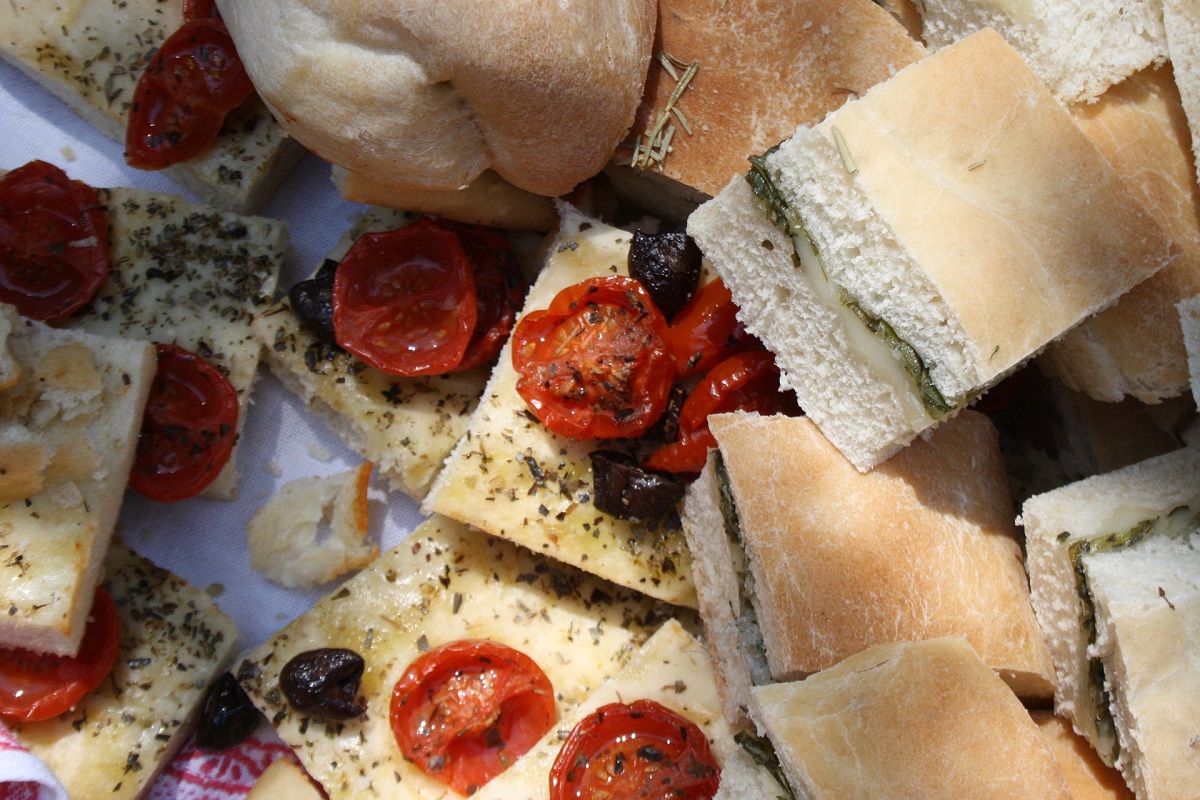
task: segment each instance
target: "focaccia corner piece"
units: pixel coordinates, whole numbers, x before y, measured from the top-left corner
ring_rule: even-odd
[[[282,221],[224,211],[209,206],[190,203],[178,197],[125,188],[97,189],[109,221],[111,257],[109,275],[89,304],[64,324],[93,333],[162,343],[173,342],[204,357],[228,378],[238,393],[238,435],[242,432],[263,348],[251,328],[254,317],[269,305],[287,249],[287,227]],[[238,488],[237,445],[233,457],[203,493],[207,498],[232,499]]]
[[[69,711],[54,719],[29,723],[13,723],[13,731],[34,755],[42,759],[62,782],[72,800],[132,800],[145,796],[155,777],[168,763],[190,734],[209,686],[230,664],[239,638],[236,626],[204,592],[133,553],[123,542],[114,541],[108,552],[104,584],[116,603],[121,633],[118,657],[110,676]]]
[[[922,21],[922,37],[930,48],[937,50],[982,29],[991,28],[1001,33],[1020,53],[1063,103],[1087,102],[1103,93],[1108,87],[1150,65],[1160,65],[1167,59],[1167,42],[1162,15],[1162,3],[1145,0],[1092,0],[1088,2],[1063,2],[1055,0],[916,0]]]
[[[364,459],[373,462],[391,488],[419,500],[425,496],[443,463],[463,433],[487,381],[487,367],[442,376],[398,377],[368,366],[344,350],[323,341],[304,326],[286,297],[261,312],[252,325],[258,338],[266,347],[266,363],[277,378]],[[366,212],[342,237],[327,258],[338,262],[361,234],[389,230],[407,225],[415,218],[406,212],[377,207]]]
[[[0,55],[52,93],[93,126],[117,141],[124,142],[129,108],[137,81],[153,53],[182,23],[182,0],[12,0],[0,6]],[[282,132],[261,100],[256,95],[228,116],[215,144],[204,155],[167,169],[168,175],[206,202],[236,211],[251,212],[259,208],[304,150]]]
[[[0,393],[0,609],[0,645],[73,656],[78,649],[132,466],[143,410],[155,370],[155,349],[148,343],[57,329],[18,317],[11,306],[2,306],[0,312],[10,317],[12,329],[7,346],[20,368],[21,380]]]
[[[986,29],[911,65],[767,153],[763,169],[754,171],[755,189],[740,177],[689,217],[688,229],[731,291],[747,327],[772,349],[787,385],[796,390],[800,406],[860,471],[880,463],[921,433],[965,406],[1080,322],[1171,262],[1178,251],[1110,164],[1012,48],[996,32]]]
[[[1069,800],[1071,796],[1058,763],[1023,705],[963,639],[945,638],[877,645],[801,681],[755,687],[753,716],[772,741],[783,768],[802,797],[811,800],[850,798],[888,798],[892,800],[956,800],[967,797],[991,800]]]
[[[264,644],[247,655],[236,671],[242,686],[332,800],[384,797],[441,798],[457,796],[403,759],[388,720],[393,686],[420,652],[459,639],[489,639],[511,646],[534,659],[552,681],[560,716],[576,706],[609,675],[616,671],[661,622],[661,605],[639,593],[612,585],[446,518],[435,516]],[[300,653],[323,647],[349,648],[360,654],[367,664],[359,691],[367,710],[362,717],[327,724],[293,709],[280,687],[280,673],[289,660]]]
[[[669,523],[656,527],[611,516],[594,507],[589,453],[603,446],[594,440],[574,440],[551,433],[536,420],[516,390],[517,373],[512,364],[511,341],[505,346],[466,432],[449,456],[422,509],[446,515],[612,581],[669,602],[695,608],[696,600],[691,574],[691,560],[681,528]],[[631,234],[585,216],[563,203],[559,229],[547,249],[547,261],[526,299],[522,314],[547,307],[559,291],[591,277],[627,273]]]

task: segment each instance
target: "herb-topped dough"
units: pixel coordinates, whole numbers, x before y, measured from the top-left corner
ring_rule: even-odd
[[[678,523],[658,526],[614,518],[594,507],[589,453],[603,446],[614,446],[614,441],[573,440],[551,433],[537,421],[516,391],[517,373],[511,362],[511,341],[505,347],[467,432],[450,456],[424,504],[425,510],[444,514],[649,595],[673,603],[695,607],[696,601],[691,575],[691,558]],[[631,234],[586,217],[564,205],[559,231],[549,245],[546,265],[528,295],[521,315],[547,307],[558,291],[591,277],[626,274]]]
[[[33,78],[106,135],[123,142],[133,91],[154,50],[182,24],[181,0],[69,0],[11,0],[0,6],[0,56]],[[259,207],[303,150],[281,132],[264,104],[255,96],[228,116],[216,143],[203,155],[168,170],[171,177],[206,201],[234,210],[251,211]]]
[[[136,440],[155,367],[154,349],[148,343],[57,329],[19,317],[9,305],[0,308],[13,327],[7,346],[20,370],[20,380],[0,393],[0,610],[0,645],[73,655],[78,649],[134,458]]]
[[[307,403],[310,411],[327,423],[353,449],[376,466],[391,487],[419,500],[425,496],[442,464],[463,433],[487,381],[487,368],[442,376],[396,377],[369,366],[344,350],[325,342],[307,329],[293,311],[287,297],[262,313],[254,323],[254,331],[266,347],[268,366],[287,388]],[[378,208],[369,211],[345,234],[327,258],[338,262],[359,236],[365,233],[390,230],[407,225],[414,217],[403,212]]]
[[[206,358],[230,379],[239,397],[238,432],[242,431],[262,349],[250,326],[255,315],[268,307],[288,245],[285,223],[262,217],[252,217],[185,202],[182,198],[123,188],[97,190],[108,216],[111,257],[109,275],[91,302],[66,324],[94,333],[161,343],[173,342]],[[206,496],[228,499],[236,495],[238,477],[235,454],[205,492]]]
[[[444,518],[434,517],[263,645],[248,654],[236,672],[243,687],[332,800],[381,797],[444,798],[454,794],[403,759],[388,720],[393,686],[419,653],[460,638],[489,639],[514,647],[535,660],[553,683],[560,718],[574,708],[609,675],[616,671],[655,627],[659,605],[644,596],[601,581]],[[292,656],[323,647],[348,648],[360,654],[367,662],[359,692],[364,699],[366,714],[343,722],[327,723],[292,710],[279,685],[280,672]]]
[[[191,724],[211,682],[226,668],[236,648],[238,633],[234,624],[202,591],[134,554],[122,542],[114,542],[108,552],[105,585],[117,605],[121,634],[119,654],[111,675],[73,708],[57,718],[33,723],[13,723],[14,734],[55,773],[73,800],[131,800],[141,795],[190,734]]]

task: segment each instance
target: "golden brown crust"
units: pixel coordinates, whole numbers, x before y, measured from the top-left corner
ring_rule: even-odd
[[[255,86],[286,129],[314,152],[339,166],[386,181],[450,190],[467,185],[489,167],[521,189],[549,196],[559,196],[601,170],[629,126],[640,99],[653,38],[655,0],[624,0],[600,4],[571,0],[536,4],[449,0],[444,2],[303,0],[281,3],[264,0],[222,0],[219,6]]]
[[[774,679],[787,680],[821,670],[864,648],[884,642],[961,635],[1024,697],[1050,697],[1053,669],[1032,609],[996,432],[987,417],[967,410],[867,474],[859,473],[807,418],[761,417],[749,414],[716,415],[709,421],[721,451],[737,505],[743,542],[755,581],[757,611]]]
[[[837,798],[888,798],[892,800],[957,800],[968,797],[978,800],[1066,800],[1071,797],[1056,761],[1020,702],[961,638],[942,638],[924,641],[878,645],[802,681],[754,688],[755,718],[768,732],[786,770],[806,800],[833,800]]]

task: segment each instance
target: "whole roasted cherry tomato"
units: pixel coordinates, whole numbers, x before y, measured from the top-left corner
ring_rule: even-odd
[[[492,779],[528,750],[552,727],[556,719],[553,687],[544,673],[532,659],[511,647],[485,640],[462,640],[440,645],[417,658],[394,686],[390,710],[390,724],[403,756],[424,772],[461,794],[468,795]]]
[[[709,414],[741,410],[769,414],[796,414],[800,412],[793,394],[779,390],[780,375],[772,354],[765,350],[754,350],[730,356],[707,373],[687,396],[680,411],[678,440],[652,453],[646,461],[646,468],[678,473],[698,473],[704,466],[708,449],[717,445],[708,425]]]
[[[63,713],[99,685],[112,669],[118,654],[120,629],[117,610],[113,599],[102,586],[96,592],[89,618],[78,652],[74,657],[50,655],[17,648],[0,648],[0,718],[16,721],[38,721],[52,718]]]
[[[32,161],[0,177],[0,300],[12,304],[23,316],[44,321],[60,320],[75,312],[92,298],[108,274],[109,250],[107,219],[95,191],[85,184],[72,180],[58,167],[42,161]]]
[[[156,170],[191,159],[205,152],[214,142],[227,114],[246,100],[254,90],[224,23],[219,18],[201,17],[186,21],[156,52],[140,77],[134,92],[126,134],[126,162],[137,169]],[[202,13],[204,9],[198,8],[191,13]]]
[[[575,439],[632,437],[640,435],[659,418],[665,408],[675,375],[674,361],[665,344],[666,321],[639,282],[629,277],[611,276],[586,280],[560,291],[546,310],[531,312],[519,321],[513,333],[512,363],[519,373],[516,389],[543,425],[553,432]]]
[[[507,240],[492,228],[473,226],[447,221],[439,222],[456,233],[471,264],[475,285],[477,317],[474,330],[463,359],[452,371],[463,371],[488,364],[496,357],[511,332],[528,287]]]
[[[728,288],[718,277],[699,289],[685,308],[671,321],[666,340],[675,358],[679,376],[685,377],[704,373],[725,358],[737,352],[762,347],[761,343],[745,330],[744,326],[736,317],[737,307]]]
[[[335,274],[333,296],[333,322],[338,344],[365,362],[392,375],[411,376],[449,373],[462,362],[475,329],[478,312],[474,277],[470,261],[457,235],[452,230],[426,218],[395,230],[361,235],[342,260]]]
[[[195,496],[213,481],[228,461],[237,435],[238,399],[236,389],[220,371],[201,356],[173,344],[158,344],[157,349],[158,366],[145,410],[129,485],[150,499],[162,502],[173,502]]]
[[[579,722],[563,744],[550,771],[550,800],[601,800],[633,798],[649,798],[653,800],[706,800],[713,797],[720,783],[720,770],[712,754],[705,734],[694,722],[655,701],[643,699],[628,704],[616,703],[602,706]]]

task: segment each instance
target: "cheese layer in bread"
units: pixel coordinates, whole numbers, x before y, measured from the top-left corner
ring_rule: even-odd
[[[18,317],[10,305],[1,307],[0,312],[8,316],[13,330],[6,344],[20,370],[20,380],[0,393],[0,570],[0,644],[59,654],[74,654],[78,649],[131,469],[143,411],[155,369],[154,349],[149,343],[57,329]]]
[[[202,356],[227,376],[237,392],[239,404],[238,433],[243,429],[262,349],[250,326],[255,316],[268,306],[288,247],[285,223],[264,217],[248,216],[187,202],[183,198],[124,188],[97,190],[108,217],[111,254],[109,275],[89,304],[65,324],[94,333],[161,343],[173,342]],[[238,486],[236,453],[203,494],[228,500],[236,495]]]
[[[425,775],[402,756],[388,721],[393,685],[421,652],[458,639],[489,639],[514,647],[534,659],[551,680],[560,716],[578,705],[603,679],[617,670],[656,626],[658,604],[643,595],[601,581],[446,518],[434,517],[263,645],[248,654],[238,669],[238,678],[250,696],[332,800],[381,797],[441,798],[453,795],[445,785]],[[362,717],[328,724],[294,710],[281,690],[278,676],[288,661],[297,654],[322,647],[344,647],[358,652],[367,663],[359,691],[367,710]]]
[[[0,7],[0,56],[25,72],[105,134],[123,143],[135,85],[155,50],[182,24],[182,3],[178,0],[13,0]],[[211,150],[187,162],[167,169],[172,178],[202,199],[228,209],[249,212],[259,207],[303,150],[281,133],[264,104],[255,96],[230,114]]]
[[[618,440],[575,440],[553,434],[538,422],[516,390],[518,374],[512,364],[511,341],[505,346],[466,432],[452,452],[422,508],[457,519],[561,561],[662,600],[694,607],[696,602],[691,576],[691,560],[681,528],[667,524],[653,529],[645,523],[619,519],[597,510],[592,501],[593,491],[589,453],[602,447],[621,446]],[[561,225],[547,249],[547,262],[526,299],[522,315],[548,307],[557,292],[591,277],[627,273],[631,234],[585,216],[563,204]]]
[[[13,731],[29,750],[48,764],[74,800],[130,800],[144,796],[154,778],[186,740],[209,686],[227,667],[234,654],[238,636],[236,626],[204,592],[136,555],[122,542],[114,541],[107,554],[105,585],[117,605],[121,633],[119,654],[112,673],[100,686],[63,715],[43,722],[14,724]]]

